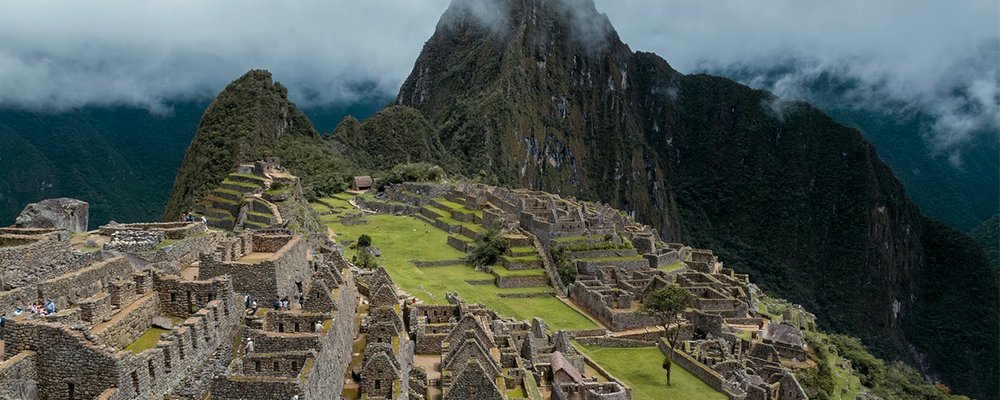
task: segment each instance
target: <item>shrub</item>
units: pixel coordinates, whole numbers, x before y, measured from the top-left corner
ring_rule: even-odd
[[[501,229],[499,223],[489,227],[485,234],[476,240],[475,244],[470,253],[466,258],[467,263],[479,270],[483,270],[487,267],[496,263],[500,258],[508,249],[508,244],[500,235]]]
[[[367,247],[371,246],[372,242],[372,238],[369,235],[365,234],[361,234],[358,239],[357,244],[360,247]]]

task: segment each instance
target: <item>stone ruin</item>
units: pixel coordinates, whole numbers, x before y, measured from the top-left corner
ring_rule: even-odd
[[[326,372],[341,370],[349,363],[358,295],[350,266],[332,247],[307,242],[285,231],[266,231],[234,237],[206,230],[204,222],[181,223],[110,224],[88,234],[87,242],[104,243],[96,250],[76,241],[67,229],[0,228],[0,267],[5,274],[0,297],[0,311],[6,319],[0,334],[0,398],[35,399],[103,399],[212,398],[216,399],[337,398],[343,389],[344,375]],[[292,308],[247,315],[243,296],[252,292],[266,308],[269,295],[299,296]],[[161,246],[168,240],[176,252],[151,251],[174,258],[166,262],[146,262],[151,246]],[[55,312],[36,312],[41,303],[53,304]],[[173,274],[160,267],[180,263]],[[253,339],[256,349],[248,351],[245,339]]]
[[[439,365],[439,370],[423,371],[428,382],[419,387],[441,388],[444,399],[467,399],[474,392],[477,398],[506,399],[508,391],[535,384],[546,399],[592,399],[623,400],[631,398],[630,389],[612,377],[604,376],[599,379],[587,375],[587,365],[594,365],[570,344],[571,335],[562,330],[551,334],[542,320],[537,318],[530,321],[517,321],[503,318],[481,305],[467,304],[455,295],[450,295],[450,305],[427,305],[410,302],[405,302],[409,332],[413,339],[415,357],[423,364]],[[427,398],[426,394],[420,393],[421,397],[410,398]]]
[[[290,200],[304,202],[299,178],[291,174],[274,159],[239,164],[207,197],[197,203],[191,215],[197,220],[203,220],[211,227],[227,230],[260,230],[285,226],[293,216],[286,210],[282,210],[281,203]]]
[[[684,366],[719,390],[739,399],[804,399],[804,394],[786,363],[805,359],[806,345],[784,324],[769,325],[770,317],[758,311],[749,277],[726,268],[710,250],[694,249],[683,244],[663,242],[655,231],[608,205],[585,202],[548,193],[475,184],[446,185],[408,184],[387,189],[386,195],[391,201],[404,202],[420,209],[416,216],[452,233],[447,243],[465,252],[478,232],[467,225],[456,225],[448,219],[485,226],[499,224],[505,232],[534,240],[543,251],[542,265],[551,285],[619,337],[631,337],[663,343],[655,337],[662,334],[662,325],[658,318],[641,311],[642,300],[653,290],[668,285],[677,285],[693,293],[693,305],[681,318],[685,340],[728,341],[728,345],[715,347],[741,350],[721,353],[717,356],[699,358],[686,351],[697,351],[701,342],[685,342],[681,349],[662,349],[683,354],[692,361]],[[418,353],[427,347],[436,348],[448,325],[417,324],[415,340]],[[564,287],[554,266],[557,254],[576,271],[576,281]],[[799,326],[809,325],[808,315],[800,308],[790,307],[788,313],[794,315]],[[440,200],[462,205],[463,209],[451,208]],[[476,362],[490,376],[489,363]],[[730,368],[738,364],[746,368]],[[440,210],[448,211],[443,218]],[[760,356],[772,353],[772,358]]]

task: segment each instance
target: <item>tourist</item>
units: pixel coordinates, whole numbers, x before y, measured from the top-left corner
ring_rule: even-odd
[[[0,339],[2,339],[4,335],[4,329],[6,322],[6,315],[4,314],[0,314]]]
[[[245,294],[244,298],[245,304],[245,308],[250,308],[251,304],[251,297],[249,294]]]
[[[258,311],[258,303],[254,300],[252,300],[251,307],[252,307],[253,315],[256,315]]]
[[[246,353],[253,353],[254,351],[254,343],[251,337],[247,339],[246,348]]]
[[[323,324],[319,321],[317,321],[314,326],[314,329],[315,333],[321,333],[323,329]]]
[[[274,302],[272,304],[273,308],[275,311],[279,311],[281,308],[281,302],[279,298],[275,298]]]
[[[188,214],[186,213],[182,213],[179,220],[180,222],[184,222],[188,220]]]
[[[17,307],[14,312],[13,314],[16,318],[16,316],[20,316],[23,312],[23,310],[21,307]]]
[[[666,375],[666,382],[668,386],[671,386],[670,380],[671,376],[671,371],[672,363],[670,359],[665,357],[662,367],[665,371]]]
[[[56,306],[54,302],[50,299],[48,299],[45,304],[45,308],[47,312],[47,314],[54,314],[56,311]]]

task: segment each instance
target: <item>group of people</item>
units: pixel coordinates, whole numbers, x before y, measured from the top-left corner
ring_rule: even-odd
[[[44,303],[37,302],[25,308],[17,307],[14,312],[14,316],[18,316],[22,315],[25,311],[29,311],[34,315],[43,316],[57,313],[57,307],[54,301],[48,298]]]
[[[195,221],[207,222],[206,218],[203,216],[199,217],[201,218],[197,218],[193,215],[195,214],[187,213],[182,213],[179,219],[180,222],[197,222]]]

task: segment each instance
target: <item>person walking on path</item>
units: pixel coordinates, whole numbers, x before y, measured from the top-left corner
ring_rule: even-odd
[[[665,357],[662,367],[665,371],[666,376],[666,380],[667,386],[671,386],[671,371],[672,363],[670,359]]]

